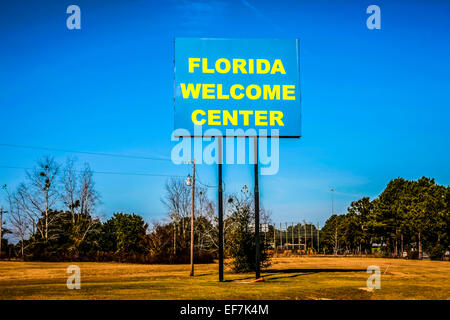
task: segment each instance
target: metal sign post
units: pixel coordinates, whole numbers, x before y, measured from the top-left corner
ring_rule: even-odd
[[[222,137],[218,137],[218,147],[219,149],[218,154],[219,156],[218,163],[218,216],[219,240],[218,238],[219,246],[218,244],[219,250],[219,280],[221,283],[224,279],[223,274],[223,258],[224,260],[223,247],[223,197],[222,174],[222,163],[223,157],[222,152],[223,154],[222,145]]]
[[[258,138],[254,136],[254,157],[255,161],[254,165],[255,185],[254,190],[255,212],[255,244],[256,254],[255,265],[256,279],[260,278],[260,232],[259,199],[259,190],[258,167]]]

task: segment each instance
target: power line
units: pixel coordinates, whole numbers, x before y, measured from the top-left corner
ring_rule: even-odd
[[[218,185],[214,186],[209,185],[205,184],[200,181],[198,171],[197,173],[197,182],[198,182],[202,185],[208,188],[218,188]],[[224,189],[225,191],[225,183],[223,180]]]
[[[178,175],[161,174],[143,173],[139,173],[121,172],[110,172],[96,171],[92,171],[93,173],[102,174],[121,175],[125,175],[144,176],[152,176],[171,177],[184,177],[186,176]]]
[[[99,171],[92,171],[92,173],[99,174],[121,175],[145,176],[151,176],[172,177],[185,177],[182,175],[174,175],[164,174],[144,173],[123,172],[119,172]],[[15,166],[6,166],[0,165],[0,168],[12,169],[33,170],[34,168],[21,167]]]
[[[218,188],[218,186],[212,186],[202,183],[197,177],[197,182],[204,186],[204,187],[211,188]]]
[[[167,161],[171,161],[171,159],[167,157],[144,156],[128,155],[123,154],[105,153],[100,152],[78,151],[66,149],[52,148],[45,147],[29,146],[23,145],[7,144],[1,143],[0,146],[2,147],[19,148],[26,149],[41,150],[61,152],[71,153],[84,154],[100,156],[104,156],[122,158],[137,159],[150,160]]]

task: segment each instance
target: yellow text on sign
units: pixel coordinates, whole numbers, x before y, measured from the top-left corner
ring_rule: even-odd
[[[232,59],[220,58],[215,61],[213,69],[208,62],[208,58],[197,58],[188,58],[188,67],[189,73],[194,73],[197,67],[202,73],[221,73],[223,74],[231,72],[235,74],[239,73],[246,74],[274,74],[278,73],[283,74],[287,74],[281,60],[282,59],[275,59],[273,63],[266,59]]]
[[[266,111],[268,110],[232,110],[231,112],[228,110],[206,110],[197,109],[192,112],[191,116],[192,122],[196,125],[231,125],[236,126],[240,125],[247,126],[251,124],[257,126],[285,126],[282,120],[283,116],[283,112],[274,110]]]
[[[199,84],[201,83],[194,84],[190,83],[186,85],[185,83],[180,83],[181,90],[183,98],[187,99],[191,98],[196,99],[214,99],[223,100],[232,99],[239,100],[245,97],[251,100],[263,99],[264,100],[295,100],[295,85],[261,85],[251,84],[245,87],[239,84],[234,84],[225,93],[222,84]]]

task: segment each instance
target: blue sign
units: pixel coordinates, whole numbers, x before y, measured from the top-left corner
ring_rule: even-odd
[[[199,136],[198,129],[201,125],[201,136],[211,136],[216,135],[208,133],[208,129],[218,129],[223,136],[258,136],[301,137],[301,110],[299,48],[299,40],[275,39],[219,39],[175,38],[175,129],[184,129],[192,136]],[[264,135],[261,130],[266,129]]]

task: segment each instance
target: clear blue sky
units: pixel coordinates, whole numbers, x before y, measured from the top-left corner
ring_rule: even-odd
[[[376,197],[390,180],[400,176],[411,180],[426,175],[445,185],[450,185],[450,18],[450,3],[445,1],[272,1],[135,1],[29,1],[8,0],[0,2],[0,143],[100,152],[169,157],[174,144],[170,140],[173,124],[173,37],[264,38],[300,38],[301,49],[302,138],[281,141],[279,174],[261,177],[261,200],[264,207],[272,211],[272,219],[277,222],[306,220],[323,225],[331,210],[330,188],[335,187],[335,211],[343,214],[350,202],[364,196]],[[98,212],[110,216],[114,211],[137,212],[149,220],[165,217],[166,212],[162,204],[164,177],[95,174],[95,179],[103,201]],[[176,166],[170,162],[104,157],[78,154],[80,163],[87,161],[95,171],[105,171],[186,175],[191,169],[186,165]],[[0,147],[0,166],[31,167],[36,159],[46,154],[53,154],[57,160],[64,161],[68,153]],[[252,167],[234,165],[223,168],[227,191],[238,191],[244,184],[252,185]],[[66,28],[66,7],[74,3],[81,7],[82,29],[71,31]],[[372,3],[381,7],[381,30],[367,30],[365,9]],[[15,186],[25,178],[23,170],[0,168],[0,182]],[[201,182],[212,185],[217,184],[217,166],[200,165],[198,171]],[[216,200],[216,191],[211,189],[211,197]]]

